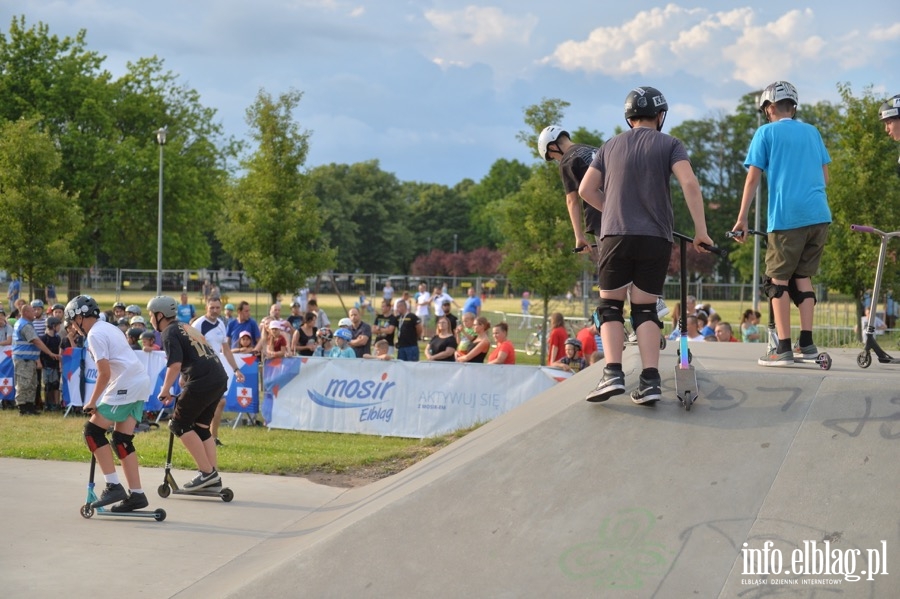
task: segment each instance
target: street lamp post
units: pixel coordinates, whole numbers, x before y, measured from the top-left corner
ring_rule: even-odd
[[[167,126],[159,129],[155,132],[159,148],[159,167],[158,212],[157,256],[157,271],[156,294],[159,297],[162,293],[162,258],[163,212],[163,147],[166,142],[167,130]]]

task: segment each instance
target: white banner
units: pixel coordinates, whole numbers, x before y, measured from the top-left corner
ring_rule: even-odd
[[[444,434],[490,420],[510,410],[571,375],[560,370],[531,366],[470,364],[442,362],[412,362],[357,359],[291,358],[285,360],[300,360],[300,365],[291,369],[296,374],[281,379],[271,392],[272,411],[268,424],[272,428],[421,438]]]

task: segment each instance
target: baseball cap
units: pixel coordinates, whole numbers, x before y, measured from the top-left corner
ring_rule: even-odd
[[[242,337],[246,336],[247,337],[251,337],[251,333],[248,331],[241,331],[239,334],[239,338]]]

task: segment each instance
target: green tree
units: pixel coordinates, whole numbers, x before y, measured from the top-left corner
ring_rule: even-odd
[[[226,251],[238,258],[251,277],[275,299],[279,293],[291,291],[303,286],[307,278],[330,268],[333,264],[335,252],[323,243],[321,232],[322,219],[317,198],[312,194],[306,176],[300,171],[307,157],[309,134],[299,128],[292,115],[302,96],[301,92],[289,91],[274,99],[261,89],[254,103],[247,109],[246,118],[257,150],[241,162],[245,173],[229,190],[223,222],[217,235]]]
[[[560,100],[544,99],[543,103],[525,108],[525,123],[529,129],[518,134],[516,138],[530,146],[540,162],[532,167],[530,176],[519,191],[509,196],[502,202],[500,228],[505,240],[501,248],[505,256],[501,269],[507,274],[515,285],[534,291],[543,299],[543,323],[547,320],[550,298],[571,288],[582,271],[582,260],[571,252],[571,227],[556,166],[537,157],[536,145],[537,135],[549,123],[562,122],[562,111],[568,104]],[[546,341],[541,347],[541,364],[546,363]]]
[[[875,97],[870,87],[866,88],[860,97],[854,96],[848,83],[837,86],[842,97],[841,118],[833,120],[833,143],[829,150],[832,160],[829,170],[830,180],[827,190],[833,221],[820,271],[825,281],[830,287],[858,298],[858,316],[862,315],[861,299],[865,290],[873,285],[880,238],[875,236],[851,231],[850,224],[870,225],[883,230],[895,229],[896,216],[900,211],[900,186],[895,174],[897,155],[896,145],[885,133],[877,113],[883,99]],[[898,283],[897,269],[889,259],[883,279],[883,292]]]
[[[531,172],[528,166],[516,160],[499,159],[493,163],[487,175],[468,189],[467,196],[470,212],[469,223],[463,243],[464,247],[486,247],[494,249],[503,244],[503,237],[498,226],[500,206],[506,197],[518,191]]]
[[[0,238],[0,263],[9,271],[21,274],[28,283],[33,297],[35,287],[41,288],[54,280],[57,270],[72,263],[74,259],[69,236],[64,232],[81,227],[81,216],[76,206],[60,187],[59,178],[60,157],[51,136],[39,130],[39,118],[18,120],[0,125],[0,228],[4,233]]]
[[[201,106],[197,92],[185,86],[155,58],[140,59],[128,65],[128,72],[116,81],[103,67],[104,57],[88,49],[84,29],[73,38],[52,35],[47,25],[41,23],[28,28],[24,16],[13,19],[6,34],[0,34],[0,121],[40,117],[42,127],[52,137],[60,150],[62,187],[76,199],[87,226],[79,230],[67,229],[77,250],[74,258],[79,265],[151,268],[156,264],[156,235],[147,233],[156,229],[158,187],[158,149],[154,131],[167,124],[170,132],[165,152],[164,228],[180,234],[164,236],[164,267],[199,267],[208,265],[210,219],[206,217],[220,206],[226,160],[235,155],[235,143],[222,138],[221,126],[213,122],[215,111]],[[124,234],[130,243],[121,243]]]
[[[331,164],[310,169],[309,176],[312,193],[320,199],[325,237],[336,250],[336,270],[343,272],[394,272],[401,264],[408,263],[409,255],[406,250],[408,213],[402,199],[402,187],[394,174],[381,170],[377,160],[352,164]]]

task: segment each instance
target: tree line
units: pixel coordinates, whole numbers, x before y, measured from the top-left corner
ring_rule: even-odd
[[[272,295],[298,288],[309,277],[331,269],[342,272],[385,272],[452,276],[506,274],[518,287],[532,289],[546,297],[564,292],[589,265],[570,252],[573,240],[556,165],[543,162],[536,154],[537,134],[549,123],[566,125],[575,142],[601,145],[604,133],[565,122],[566,100],[549,97],[523,110],[524,129],[517,136],[535,155],[531,164],[499,158],[479,182],[466,179],[453,186],[404,181],[381,169],[377,160],[306,168],[306,159],[313,137],[293,117],[303,93],[292,89],[274,96],[262,88],[246,110],[247,141],[225,135],[214,108],[204,106],[197,91],[183,84],[156,56],[128,62],[125,75],[114,77],[103,65],[105,58],[88,48],[86,31],[61,39],[44,23],[30,25],[19,15],[0,36],[0,244],[0,267],[41,288],[64,267],[155,268],[160,149],[154,131],[169,127],[163,154],[163,269],[243,269]],[[881,99],[869,87],[856,96],[848,84],[839,84],[840,104],[801,105],[798,117],[819,127],[833,160],[828,194],[834,217],[820,278],[831,288],[860,297],[874,276],[878,240],[849,231],[852,222],[890,229],[900,206],[900,182],[893,174],[898,152],[876,118]],[[683,122],[669,131],[685,143],[703,190],[710,233],[722,246],[737,214],[745,173],[742,162],[758,121],[754,94],[739,98],[734,112]],[[752,246],[733,246],[726,261],[688,255],[692,275],[747,282],[752,276]],[[677,230],[692,234],[678,187],[673,188]],[[893,268],[885,278],[886,289],[896,281]],[[765,228],[765,196],[763,192],[762,223]]]

